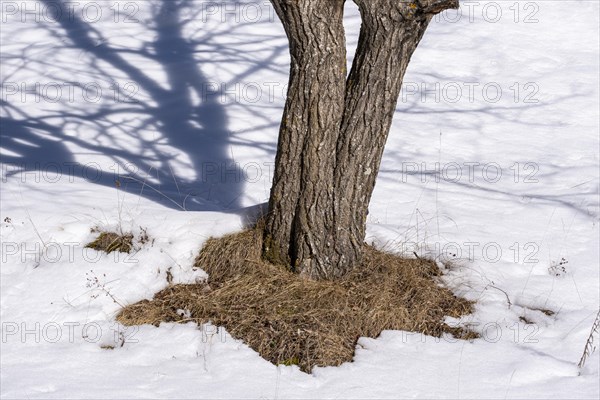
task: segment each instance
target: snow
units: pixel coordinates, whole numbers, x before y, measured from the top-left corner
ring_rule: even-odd
[[[471,342],[387,330],[377,338],[360,338],[354,362],[304,373],[293,366],[274,366],[220,328],[189,323],[124,328],[114,321],[120,306],[149,298],[167,285],[167,270],[176,283],[191,283],[206,277],[191,265],[204,240],[242,229],[268,198],[280,116],[285,98],[289,58],[285,35],[266,0],[227,2],[191,1],[174,20],[175,1],[161,11],[161,1],[82,1],[72,6],[82,25],[67,13],[54,15],[56,2],[1,2],[2,79],[1,300],[1,398],[599,398],[599,354],[594,352],[581,372],[576,368],[599,306],[599,4],[594,1],[530,1],[462,2],[460,14],[453,10],[435,18],[410,64],[370,208],[367,240],[400,251],[433,256],[449,265],[445,280],[460,295],[478,301],[475,314],[451,323],[472,324],[484,337]],[[130,255],[101,254],[83,247],[94,238],[93,227],[131,232],[138,238],[144,228],[152,239]],[[349,1],[346,20],[349,48],[355,48],[360,21],[355,6]]]

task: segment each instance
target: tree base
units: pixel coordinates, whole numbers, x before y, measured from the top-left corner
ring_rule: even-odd
[[[225,327],[231,336],[244,342],[273,364],[298,365],[304,372],[310,372],[314,366],[336,366],[352,360],[357,340],[360,336],[376,338],[383,330],[401,330],[417,332],[438,337],[446,332],[462,339],[478,338],[478,334],[467,329],[449,326],[443,323],[445,316],[460,317],[473,312],[473,302],[457,297],[448,289],[440,285],[441,271],[434,261],[423,259],[406,259],[365,245],[363,262],[343,278],[336,281],[316,281],[303,278],[284,267],[271,264],[261,259],[263,234],[260,227],[220,238],[208,240],[194,264],[209,273],[208,283],[188,285],[173,285],[156,294],[152,301],[145,300],[124,308],[116,318],[125,325],[153,324],[157,326],[162,322],[187,322],[208,323]],[[189,317],[183,318],[177,310],[189,310]]]

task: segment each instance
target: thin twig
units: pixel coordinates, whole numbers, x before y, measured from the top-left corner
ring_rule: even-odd
[[[595,346],[593,346],[594,338],[594,334],[599,332],[600,324],[600,309],[599,309],[589,335],[586,341],[583,353],[578,364],[579,372],[580,375],[582,370],[588,357],[595,351]]]

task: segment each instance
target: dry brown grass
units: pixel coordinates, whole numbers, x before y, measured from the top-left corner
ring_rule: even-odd
[[[472,312],[472,302],[457,297],[439,282],[440,270],[433,261],[422,259],[407,259],[366,246],[363,263],[343,279],[336,281],[312,281],[261,260],[262,232],[257,228],[216,239],[208,240],[195,263],[210,275],[207,284],[174,285],[156,294],[152,301],[145,300],[127,307],[116,318],[125,325],[158,324],[162,321],[182,321],[177,309],[190,310],[191,318],[184,319],[224,326],[233,337],[242,340],[266,359],[276,364],[296,364],[307,373],[315,366],[334,366],[352,360],[357,339],[362,336],[377,337],[383,329],[405,330],[437,336],[447,333],[466,339],[477,337],[476,333],[448,326],[443,323],[444,316],[460,317]]]
[[[87,244],[85,247],[108,253],[115,251],[129,253],[133,247],[133,235],[129,233],[127,234],[119,234],[112,232],[101,232],[95,240]]]

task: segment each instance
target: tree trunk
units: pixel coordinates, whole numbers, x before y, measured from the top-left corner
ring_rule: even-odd
[[[338,278],[360,262],[364,240],[368,207],[407,66],[433,15],[450,7],[458,7],[458,0],[422,0],[413,2],[394,0],[357,0],[363,22],[353,66],[346,81],[346,57],[344,29],[342,23],[344,0],[271,0],[284,26],[290,43],[291,67],[288,96],[281,125],[274,177],[265,229],[265,257],[272,262],[288,265],[301,274],[314,279]]]
[[[291,67],[287,101],[281,123],[273,186],[271,192],[268,216],[266,220],[265,257],[272,262],[290,265],[299,272],[311,267],[326,269],[330,264],[323,249],[327,248],[333,234],[333,178],[337,140],[342,119],[345,93],[346,61],[346,51],[343,21],[344,0],[308,1],[294,1],[285,0],[272,2],[284,26],[290,43]]]

